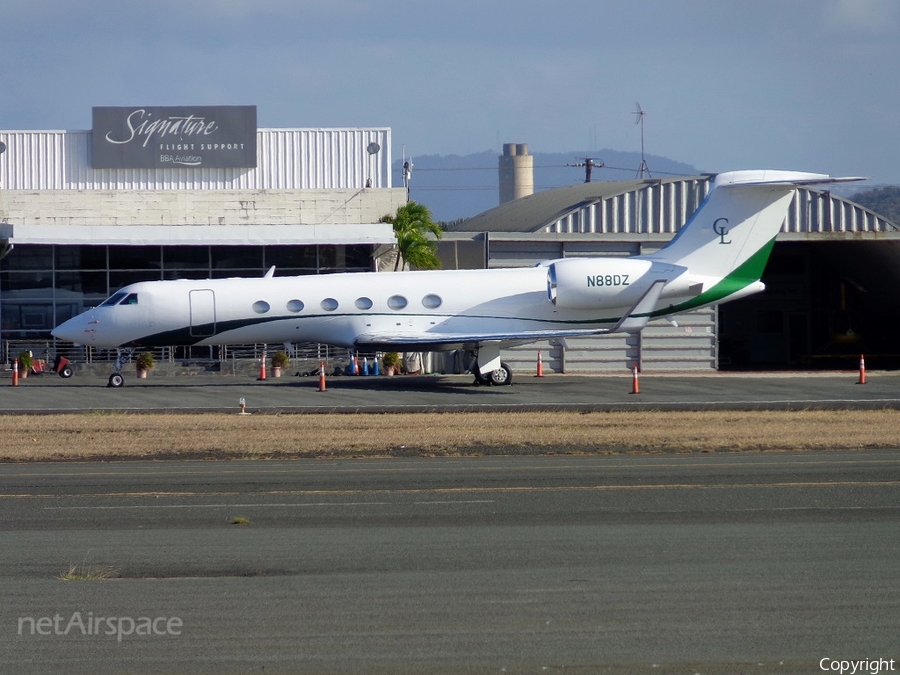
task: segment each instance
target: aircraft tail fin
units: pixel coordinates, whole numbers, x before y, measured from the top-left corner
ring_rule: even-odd
[[[759,280],[778,232],[781,228],[796,187],[800,186],[859,180],[861,178],[834,178],[824,174],[787,171],[737,171],[718,174],[705,200],[669,244],[656,253],[640,257],[654,261],[686,267],[692,277],[725,279],[737,273],[741,278],[742,285]]]

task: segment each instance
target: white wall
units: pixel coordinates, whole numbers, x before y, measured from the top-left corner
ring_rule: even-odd
[[[177,190],[160,191],[102,190],[47,190],[43,191],[3,190],[0,202],[0,221],[16,224],[85,226],[108,225],[122,226],[145,225],[306,225],[376,223],[381,216],[394,213],[398,207],[406,204],[406,190],[402,188],[385,189],[279,190],[219,190],[199,191]]]

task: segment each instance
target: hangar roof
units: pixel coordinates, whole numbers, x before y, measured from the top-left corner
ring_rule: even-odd
[[[487,232],[512,235],[547,233],[625,235],[667,239],[674,235],[700,205],[708,192],[713,174],[697,176],[654,178],[625,181],[586,183],[543,191],[508,202],[452,226],[450,232]],[[845,235],[852,233],[883,233],[893,237],[899,235],[897,226],[872,211],[828,191],[801,187],[797,189],[781,232],[787,235],[802,236],[813,234]]]
[[[472,232],[486,231],[497,232],[518,232],[525,233],[541,231],[549,224],[578,208],[627,193],[634,193],[645,187],[663,184],[680,183],[686,180],[699,181],[709,180],[709,176],[637,179],[625,181],[607,181],[584,183],[543,191],[505,203],[452,226],[449,231]]]

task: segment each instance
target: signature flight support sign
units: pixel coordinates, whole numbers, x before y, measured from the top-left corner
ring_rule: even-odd
[[[193,106],[149,107],[93,107],[92,146],[92,167],[96,169],[111,168],[252,168],[257,166],[256,106]]]

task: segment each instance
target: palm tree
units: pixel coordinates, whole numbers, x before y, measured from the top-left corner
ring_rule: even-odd
[[[407,263],[419,269],[438,269],[442,266],[436,252],[436,242],[426,236],[428,232],[432,233],[436,239],[440,239],[442,235],[441,227],[432,220],[431,214],[428,208],[414,201],[410,201],[405,205],[398,208],[395,215],[384,215],[379,222],[391,223],[397,240],[398,255],[394,270],[399,270],[402,262]]]

